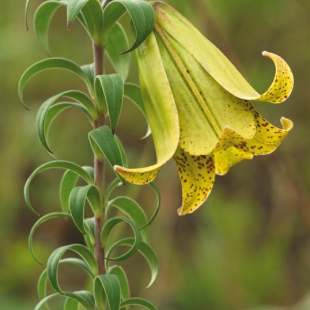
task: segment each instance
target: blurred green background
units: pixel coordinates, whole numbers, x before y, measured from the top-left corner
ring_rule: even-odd
[[[172,161],[162,169],[156,180],[162,194],[162,210],[151,228],[152,242],[160,258],[160,275],[154,286],[144,291],[149,275],[148,267],[138,255],[126,263],[134,295],[148,297],[162,310],[303,310],[310,309],[310,133],[310,0],[191,0],[170,0],[166,1],[181,12],[226,54],[258,91],[264,91],[273,79],[273,63],[260,55],[265,50],[278,54],[288,62],[294,72],[295,86],[292,96],[284,103],[278,106],[262,103],[254,104],[269,120],[278,126],[281,115],[293,119],[295,127],[278,150],[271,155],[243,162],[232,168],[226,176],[217,178],[213,192],[205,204],[191,216],[178,217],[176,211],[181,202],[180,185]],[[40,104],[50,96],[67,89],[85,89],[79,79],[66,72],[56,70],[41,74],[31,80],[25,89],[25,99],[31,110],[27,111],[20,105],[17,95],[17,83],[23,71],[33,63],[46,57],[36,40],[31,26],[33,14],[40,1],[32,0],[29,15],[30,32],[26,32],[24,18],[24,1],[0,1],[0,163],[0,309],[31,310],[37,302],[36,283],[42,268],[30,255],[27,245],[28,231],[38,218],[25,207],[22,191],[26,179],[37,166],[51,159],[39,144],[35,130],[35,115]],[[50,137],[50,143],[58,158],[71,160],[83,165],[92,165],[92,157],[87,138],[90,125],[79,111],[72,110],[66,112],[55,121]],[[83,29],[76,23],[68,33],[65,24],[65,10],[60,10],[51,23],[50,44],[53,56],[67,57],[82,65],[92,62],[91,44]],[[131,166],[150,163],[154,157],[151,139],[140,140],[146,129],[145,122],[135,107],[126,101],[118,132],[128,151]],[[83,241],[73,224],[60,219],[47,222],[35,234],[35,250],[43,262],[56,246]],[[59,210],[57,186],[61,175],[55,170],[38,175],[31,187],[31,201],[40,214]],[[142,203],[150,214],[153,208],[153,196],[148,188],[129,186],[125,189],[119,189],[119,193],[127,193]],[[85,281],[84,275],[77,270],[63,270],[63,285],[77,290]],[[137,82],[136,67],[134,61],[129,81]]]

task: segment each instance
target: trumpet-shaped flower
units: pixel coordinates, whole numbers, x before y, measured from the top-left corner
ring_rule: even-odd
[[[269,154],[276,149],[293,126],[292,121],[281,117],[282,129],[274,126],[264,119],[249,101],[265,101],[273,103],[283,102],[291,93],[293,86],[293,78],[291,70],[284,60],[275,54],[263,52],[263,55],[268,57],[274,62],[276,70],[274,79],[269,89],[262,96],[254,90],[226,57],[187,20],[171,7],[162,2],[153,2],[156,18],[154,30],[144,43],[137,49],[137,57],[142,94],[148,119],[152,132],[158,163],[148,167],[131,169],[115,165],[115,170],[128,181],[137,184],[143,184],[153,181],[160,167],[171,158],[175,160],[182,186],[182,205],[178,211],[179,215],[192,213],[206,200],[212,189],[216,174],[223,175],[234,165],[244,159],[250,159],[257,155]]]

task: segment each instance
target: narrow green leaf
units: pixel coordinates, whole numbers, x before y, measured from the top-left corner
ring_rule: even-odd
[[[58,263],[62,264],[66,263],[67,264],[72,264],[77,266],[86,271],[87,273],[90,277],[92,280],[94,277],[94,275],[92,271],[88,265],[84,260],[77,258],[65,258],[67,259],[63,259]],[[47,269],[44,269],[39,278],[37,287],[38,295],[40,299],[44,299],[46,296],[47,289],[48,279]],[[46,308],[49,309],[47,305],[46,304]]]
[[[130,83],[125,83],[124,88],[124,97],[128,98],[131,102],[135,104],[143,115],[146,121],[148,127],[147,132],[143,138],[144,138],[148,137],[151,133],[151,130],[147,120],[146,114],[143,102],[140,86]]]
[[[73,299],[69,298],[67,298],[64,305],[63,310],[79,310],[79,302]]]
[[[86,76],[87,76],[88,80],[91,82],[92,88],[93,90],[94,88],[94,82],[95,78],[94,69],[94,64],[92,63],[93,64],[82,65],[81,68]]]
[[[88,0],[82,8],[81,12],[83,17],[84,24],[90,36],[95,44],[101,46],[102,44],[102,33],[103,17],[103,13],[101,5],[99,1],[97,0]]]
[[[98,309],[102,309],[105,307],[106,299],[108,302],[109,310],[119,310],[120,304],[120,299],[121,295],[120,290],[121,290],[120,286],[119,281],[116,275],[112,274],[109,274],[105,275],[101,275],[97,276],[94,282],[94,293],[96,302]]]
[[[72,190],[75,186],[79,177],[76,173],[70,170],[67,171],[66,170],[61,180],[59,191],[59,194],[62,211],[68,213],[69,207],[69,200],[70,194]],[[82,167],[82,169],[86,171],[92,178],[93,180],[93,167]]]
[[[85,93],[78,91],[69,90],[56,95],[50,98],[43,103],[40,107],[37,114],[36,121],[36,127],[39,139],[41,143],[45,149],[48,153],[53,154],[49,147],[47,141],[46,137],[48,132],[48,127],[52,121],[51,116],[49,117],[48,126],[46,126],[46,121],[50,107],[56,102],[59,98],[64,97],[70,98],[77,101],[83,107],[87,110],[86,116],[91,116],[91,122],[97,117],[97,113],[93,103],[89,97]],[[64,109],[60,110],[58,108],[58,114]]]
[[[39,42],[47,53],[48,53],[49,56],[50,54],[48,43],[48,31],[50,23],[51,20],[54,14],[57,10],[59,8],[62,6],[66,6],[66,2],[62,1],[49,1],[41,4],[36,11],[35,15],[34,16],[34,30],[37,38]]]
[[[103,35],[105,42],[109,34],[109,33],[114,25],[124,13],[128,12],[133,24],[134,29],[136,38],[132,46],[127,50],[122,53],[128,52],[133,50],[141,44],[147,37],[151,32],[154,26],[155,20],[155,16],[153,8],[148,2],[141,0],[114,0],[107,5],[104,11]]]
[[[130,225],[133,231],[134,235],[133,242],[130,249],[128,251],[121,255],[117,257],[110,257],[110,255],[106,255],[106,259],[112,261],[121,261],[126,259],[130,257],[136,253],[139,248],[140,243],[141,241],[141,237],[139,228],[136,223],[132,220],[128,218],[124,217],[115,217],[110,219],[109,219],[104,225],[101,232],[101,239],[102,247],[105,248],[107,247],[108,239],[111,232],[115,226],[121,222],[124,222]],[[114,245],[110,246],[114,248]]]
[[[35,310],[39,310],[43,308],[41,307],[50,300],[56,297],[65,297],[70,298],[77,301],[80,304],[87,310],[93,310],[95,306],[94,298],[92,294],[90,292],[86,291],[79,291],[75,292],[71,292],[55,293],[48,296],[47,296],[38,303],[34,309]]]
[[[72,245],[63,246],[55,250],[50,256],[47,262],[47,272],[50,283],[53,288],[59,293],[63,293],[59,286],[58,279],[58,269],[62,255],[69,250],[73,251],[82,257],[84,261],[88,264],[93,274],[97,274],[98,270],[97,264],[95,259],[93,255],[88,248],[83,245],[79,244],[70,244]]]
[[[96,217],[100,216],[101,212],[102,205],[101,201],[100,194],[96,186],[92,185],[88,185],[86,186],[73,188],[70,194],[69,201],[69,207],[72,218],[75,224],[80,231],[84,234],[86,234],[84,227],[84,216],[85,204],[87,198]]]
[[[111,30],[106,47],[106,53],[114,68],[117,73],[119,73],[124,81],[126,80],[128,76],[131,59],[131,53],[121,54],[122,52],[129,49],[129,45],[126,33],[123,28],[119,23],[115,23],[114,27]]]
[[[37,213],[33,208],[31,205],[30,200],[29,193],[29,189],[32,179],[39,173],[46,170],[54,168],[59,168],[69,170],[74,172],[82,178],[89,184],[93,184],[93,177],[80,166],[74,163],[68,161],[60,160],[57,160],[49,162],[43,164],[33,171],[32,173],[27,180],[24,187],[24,198],[27,205],[31,211],[37,214]]]
[[[148,244],[143,241],[140,241],[139,249],[138,250],[144,257],[148,263],[150,267],[151,271],[151,279],[147,287],[147,288],[151,286],[153,284],[157,277],[158,273],[158,269],[159,265],[157,256],[153,249]],[[118,241],[113,244],[108,250],[106,256],[109,257],[111,252],[116,248],[116,247],[125,245],[128,246],[132,247],[136,241],[132,238],[127,238]]]
[[[71,102],[59,102],[55,104],[54,104],[48,109],[47,114],[45,120],[45,133],[48,133],[52,122],[61,112],[69,108],[74,107],[80,109],[88,118],[92,125],[93,123],[93,118],[90,114],[88,110],[82,105],[77,103]]]
[[[107,271],[108,274],[112,274],[116,275],[119,281],[121,290],[121,296],[122,300],[126,300],[126,299],[130,298],[130,290],[128,280],[126,274],[124,270],[121,266],[111,266]]]
[[[42,60],[34,64],[25,71],[21,77],[19,81],[18,88],[18,92],[19,98],[22,103],[26,107],[23,97],[23,91],[25,86],[31,77],[40,72],[49,69],[62,69],[70,71],[76,74],[84,81],[88,88],[90,94],[93,94],[92,84],[88,77],[84,72],[79,65],[69,60],[64,58],[54,57]]]
[[[121,185],[123,184],[121,182],[120,184],[119,178],[117,178],[113,180],[108,186],[105,193],[105,197],[108,202],[110,198],[109,198],[114,189],[120,186]]]
[[[161,200],[160,193],[157,187],[154,182],[152,182],[148,184],[153,190],[155,194],[157,202],[155,211],[150,219],[144,226],[140,227],[141,230],[147,227],[153,222],[157,215],[160,209],[161,204]]]
[[[48,280],[47,273],[46,269],[44,269],[40,276],[38,281],[37,288],[38,296],[40,300],[44,299],[46,297],[47,289],[47,284]],[[46,303],[46,309],[50,309],[49,308]]]
[[[115,135],[113,135],[109,127],[103,126],[93,130],[89,134],[89,140],[94,153],[99,160],[107,159],[112,168],[116,165],[122,165],[122,158],[120,150],[117,142],[116,141]],[[124,183],[124,179],[122,177],[118,176],[121,182]]]
[[[106,210],[106,216],[107,220],[109,218],[109,214],[112,206],[118,209],[124,213],[135,222],[139,227],[143,227],[148,221],[147,217],[144,211],[138,203],[130,198],[122,196],[123,197],[118,197],[109,202],[109,204]],[[145,229],[141,230],[141,235],[144,241],[148,243],[150,238],[150,236],[149,229]]]
[[[142,298],[133,297],[135,298],[130,298],[121,302],[120,309],[121,309],[127,306],[134,305],[140,306],[147,309],[152,310],[157,310],[157,307],[150,302]]]
[[[67,28],[70,29],[73,22],[84,6],[89,0],[70,0],[68,1],[67,14]]]
[[[118,122],[122,107],[123,101],[123,97],[124,89],[122,77],[118,74],[114,74],[110,75],[101,75],[96,77],[95,84],[95,92],[97,96],[97,101],[100,111],[106,111],[106,106],[109,114],[110,123],[113,134],[114,134]],[[100,102],[99,98],[103,100],[103,102]]]
[[[85,243],[89,249],[93,252],[94,252],[95,237],[94,236],[95,232],[94,224],[95,226],[94,219],[95,218],[88,218],[84,220],[84,226],[86,234],[84,237]]]
[[[33,257],[39,264],[43,265],[43,263],[39,261],[39,260],[34,253],[33,246],[33,236],[37,228],[43,223],[50,219],[61,217],[71,218],[71,215],[67,213],[59,212],[52,212],[54,213],[50,213],[43,216],[38,220],[36,222],[32,227],[28,238],[28,245],[30,252]]]

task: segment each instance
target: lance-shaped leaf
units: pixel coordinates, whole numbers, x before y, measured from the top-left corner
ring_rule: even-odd
[[[145,226],[148,221],[145,213],[141,206],[135,201],[128,197],[117,197],[109,202],[109,204],[106,210],[106,218],[109,218],[109,214],[112,208],[111,209],[112,206],[118,209],[124,213],[134,221],[135,221],[139,228]],[[144,229],[142,230],[141,231],[141,235],[143,239],[145,242],[149,242],[149,229]]]
[[[56,11],[62,6],[66,6],[67,3],[64,1],[49,1],[41,4],[38,8],[35,13],[34,20],[34,30],[37,38],[40,43],[46,52],[50,55],[49,47],[48,42],[48,31],[51,20]]]
[[[121,298],[120,286],[119,281],[116,275],[112,274],[108,274],[106,275],[100,275],[95,279],[94,284],[94,293],[96,304],[99,309],[104,309],[107,302],[109,308],[106,310],[119,310]]]
[[[75,292],[68,292],[58,293],[52,294],[46,297],[39,302],[34,309],[35,310],[39,310],[49,301],[55,298],[56,297],[63,297],[72,299],[76,301],[80,304],[87,310],[93,310],[95,306],[95,303],[93,295],[90,292],[86,291],[77,291]]]
[[[136,37],[134,42],[132,46],[127,50],[122,52],[128,52],[133,50],[141,44],[145,40],[152,30],[154,26],[155,18],[154,11],[152,7],[148,2],[141,0],[114,0],[107,5],[104,11],[104,15],[103,32],[104,41],[107,41],[110,32],[115,23],[119,20],[121,16],[127,12],[130,16],[135,32]]]
[[[151,246],[144,242],[145,241],[140,241],[140,243],[138,251],[139,252],[143,255],[149,265],[149,266],[151,270],[151,279],[147,287],[147,288],[151,286],[155,281],[157,277],[158,274],[159,264],[157,256],[155,252],[151,247]],[[116,248],[120,246],[128,246],[132,247],[136,241],[132,238],[126,238],[120,240],[116,242],[108,249],[107,253],[107,257],[109,257],[111,253]]]
[[[89,275],[92,280],[95,276],[89,266],[84,260],[77,258],[64,258],[66,259],[61,259],[59,263],[62,264],[71,264],[77,266],[83,270]],[[47,269],[44,269],[39,278],[37,287],[38,295],[40,299],[44,299],[47,295],[47,290],[48,278]]]
[[[88,78],[88,77],[81,68],[75,63],[67,59],[55,57],[51,58],[45,59],[36,63],[27,69],[23,74],[19,81],[18,88],[18,94],[20,99],[22,103],[26,106],[24,102],[23,95],[23,91],[25,86],[31,77],[32,77],[38,73],[48,69],[62,69],[70,71],[76,74],[84,81],[88,88],[90,94],[93,94],[93,90],[92,83]]]
[[[73,22],[78,15],[81,11],[82,9],[89,0],[70,0],[68,1],[67,12],[67,26],[69,30]]]
[[[126,80],[129,72],[130,63],[131,59],[131,53],[120,54],[124,51],[129,49],[129,45],[126,33],[123,28],[119,23],[115,23],[114,27],[111,30],[106,47],[105,51],[114,68],[117,73],[119,73],[124,81]]]
[[[139,228],[136,223],[132,220],[128,218],[119,216],[121,217],[114,217],[108,220],[104,225],[101,232],[101,243],[103,248],[107,248],[106,247],[108,243],[109,236],[114,227],[120,223],[123,222],[127,223],[131,228],[133,232],[134,235],[133,242],[130,249],[125,253],[117,257],[111,257],[107,255],[107,259],[111,261],[121,261],[127,259],[136,253],[139,248],[141,240],[141,237]]]
[[[74,172],[70,170],[66,170],[63,176],[60,183],[59,191],[59,195],[61,206],[63,212],[68,212],[69,210],[69,200],[70,194],[72,190],[75,186],[79,178],[79,175]],[[91,177],[93,174],[93,168],[91,167],[82,167]]]
[[[97,0],[88,0],[82,7],[80,10],[83,18],[83,23],[82,23],[85,27],[89,34],[95,44],[100,46],[103,45],[102,33],[103,21],[103,13],[101,5],[99,1]],[[72,13],[70,18],[75,17],[76,12],[79,7],[74,5],[75,9],[74,13]],[[70,27],[72,22],[68,15],[68,27]],[[71,0],[72,3],[75,0]]]
[[[106,106],[108,111],[112,132],[114,133],[117,126],[121,111],[123,102],[123,98],[124,88],[122,77],[118,74],[114,74],[110,75],[101,75],[96,77],[95,84],[95,94],[96,92],[98,106],[100,111],[106,111]]]
[[[106,126],[102,126],[97,129],[95,129],[89,133],[89,138],[92,149],[98,159],[102,161],[105,157],[111,166],[118,165],[123,162],[119,146],[116,140],[115,135],[113,135],[110,129]],[[119,177],[121,182],[124,183],[123,178]]]
[[[69,199],[69,207],[72,218],[75,224],[80,231],[84,234],[86,234],[84,226],[84,214],[86,198],[88,200],[91,207],[94,213],[97,217],[101,215],[102,204],[100,194],[96,186],[92,185],[88,185],[83,187],[75,187],[71,192]]]
[[[126,300],[126,299],[130,298],[130,290],[128,280],[126,274],[124,270],[121,266],[114,265],[107,270],[107,274],[111,274],[116,275],[119,281],[121,292],[121,296],[122,300]]]
[[[50,125],[52,119],[50,114],[48,123],[46,121],[50,108],[59,98],[64,97],[70,98],[77,101],[80,105],[86,109],[82,109],[90,119],[92,122],[96,117],[97,113],[93,103],[91,99],[85,94],[83,92],[70,90],[71,91],[66,91],[52,97],[47,100],[43,103],[38,111],[36,119],[36,126],[39,139],[42,144],[48,153],[52,154],[53,153],[50,149],[47,142],[46,138],[48,127],[46,124]],[[52,116],[56,117],[63,109],[59,109],[57,114]]]
[[[49,169],[58,168],[72,171],[78,175],[85,180],[88,184],[93,184],[93,177],[80,166],[72,162],[60,160],[56,160],[54,161],[48,162],[43,164],[33,171],[32,173],[27,180],[24,187],[24,198],[27,205],[30,208],[31,212],[32,210],[35,214],[36,212],[31,205],[30,200],[29,193],[29,189],[31,182],[36,175],[41,172]]]
[[[135,306],[140,306],[143,308],[145,308],[151,310],[157,310],[157,307],[147,300],[146,300],[142,298],[133,297],[123,301],[121,303],[120,309],[121,309],[127,306],[132,306],[137,305]]]
[[[40,264],[43,265],[43,264],[36,256],[33,249],[33,237],[35,232],[39,226],[48,220],[51,219],[62,217],[67,218],[71,218],[71,215],[67,213],[61,212],[52,212],[54,213],[50,213],[43,216],[38,220],[36,222],[32,227],[28,238],[28,244],[29,250],[34,259]]]
[[[55,250],[50,256],[47,262],[47,272],[50,283],[53,288],[59,293],[63,293],[59,285],[58,280],[58,269],[60,262],[61,258],[65,252],[69,250],[73,251],[79,255],[88,265],[92,271],[93,275],[97,274],[98,270],[97,264],[95,259],[93,255],[88,248],[83,245],[77,244],[70,244],[72,245],[63,246]]]

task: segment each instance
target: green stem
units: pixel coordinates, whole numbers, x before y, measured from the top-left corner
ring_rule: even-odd
[[[98,267],[98,273],[102,275],[106,273],[105,266],[105,254],[104,250],[101,246],[101,237],[100,239],[101,232],[104,222],[104,207],[103,205],[101,215],[95,217],[95,236],[94,253],[95,257]],[[99,160],[95,155],[94,160],[94,182],[100,193],[103,204],[105,201],[105,171],[104,160]],[[94,70],[95,76],[103,74],[104,70],[104,51],[103,47],[94,44],[93,48],[94,56]],[[105,122],[105,116],[98,111],[98,118],[95,122],[94,127],[97,128],[103,126]]]

